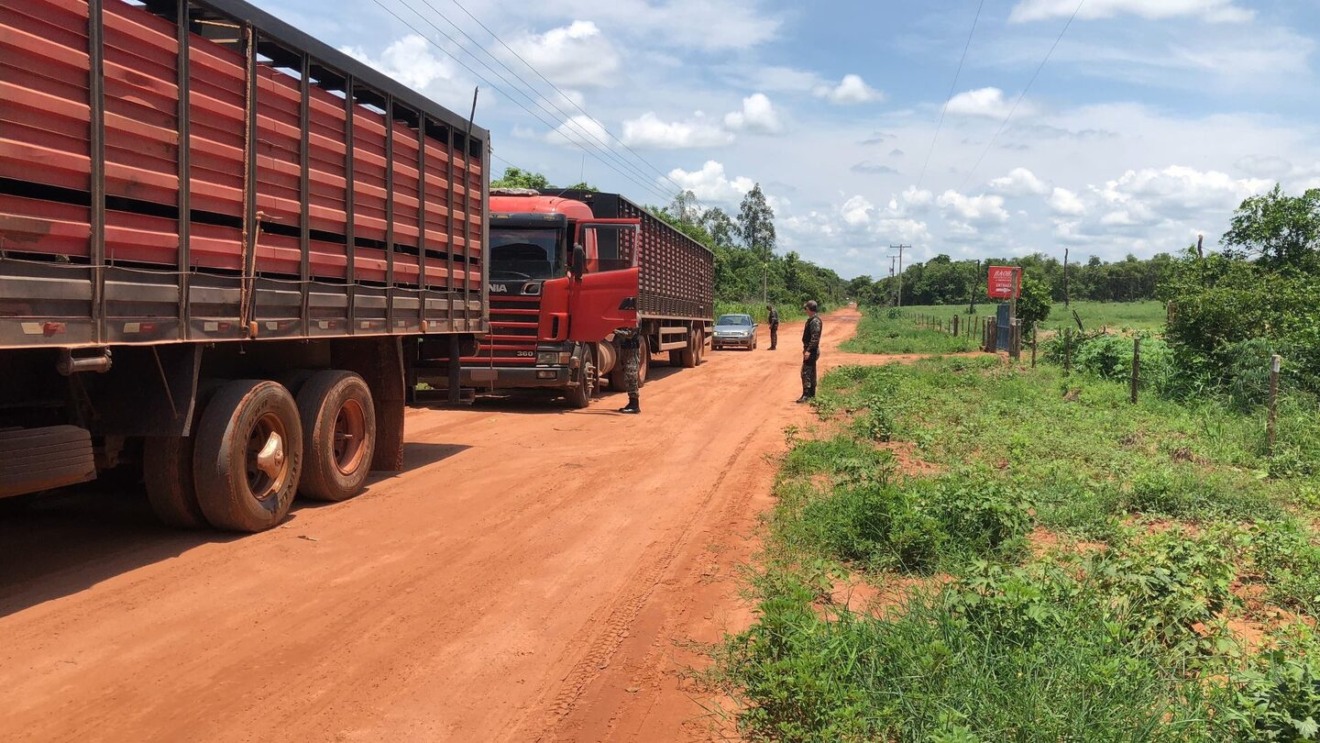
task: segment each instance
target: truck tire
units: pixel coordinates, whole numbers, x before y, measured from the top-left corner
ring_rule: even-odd
[[[288,513],[299,481],[303,451],[301,426],[295,401],[284,387],[272,381],[256,380],[240,380],[227,383],[217,390],[200,419],[194,444],[193,464],[195,488],[199,505],[208,522],[216,528],[244,532],[264,531],[280,523]]]
[[[314,373],[304,382],[297,396],[297,404],[303,437],[303,454],[299,493],[312,500],[336,502],[345,500],[360,493],[370,472],[376,438],[376,426],[372,396],[368,386],[360,376],[352,372],[332,370]]]
[[[650,349],[648,339],[644,336],[640,339],[638,384],[639,388],[645,385],[649,370],[650,360]],[[626,382],[623,369],[622,352],[620,352],[620,360],[616,362],[614,369],[610,373],[609,380],[611,388],[617,391],[626,391]]]
[[[152,510],[161,522],[169,527],[193,529],[206,527],[208,523],[198,501],[194,481],[193,445],[195,440],[190,437],[152,437],[145,440],[143,452],[143,471],[146,493]]]
[[[683,361],[683,354],[687,351],[683,350],[672,350],[668,352],[669,366],[674,367],[684,366]]]
[[[0,498],[36,492],[92,480],[97,476],[89,430],[69,425],[58,426],[0,431]]]
[[[689,332],[688,344],[686,348],[679,351],[681,365],[685,368],[693,368],[699,363],[698,346],[700,342],[700,331],[694,331]]]
[[[582,363],[578,383],[568,390],[566,398],[570,406],[577,409],[587,408],[595,394],[597,383],[597,376],[592,349],[584,347],[581,354]]]

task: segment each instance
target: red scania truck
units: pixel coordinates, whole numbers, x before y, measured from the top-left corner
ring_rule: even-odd
[[[85,481],[122,462],[141,465],[151,505],[167,524],[258,532],[282,521],[295,494],[336,501],[359,493],[370,470],[401,469],[407,381],[421,368],[447,370],[451,395],[459,392],[459,361],[488,329],[485,246],[489,132],[240,0],[5,0],[0,3],[0,499]]]
[[[462,385],[480,390],[541,389],[561,393],[574,407],[586,407],[607,377],[612,388],[623,389],[622,368],[612,334],[617,327],[641,327],[641,381],[645,381],[652,353],[667,352],[670,364],[690,368],[700,363],[709,342],[713,319],[714,256],[710,250],[621,195],[581,190],[494,189],[490,197],[489,268],[490,334],[480,340],[477,353],[463,359]]]

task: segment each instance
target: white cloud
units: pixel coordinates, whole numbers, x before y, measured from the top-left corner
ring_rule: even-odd
[[[761,93],[756,93],[742,100],[742,110],[728,113],[724,118],[724,125],[731,130],[767,133],[777,133],[782,129],[778,114],[769,98]]]
[[[1220,210],[1230,213],[1244,199],[1272,188],[1273,181],[1257,178],[1236,179],[1219,171],[1201,171],[1187,166],[1171,166],[1161,169],[1128,170],[1117,179],[1107,181],[1103,186],[1091,187],[1101,202],[1115,208],[1111,213],[1122,211],[1129,220],[1145,221],[1192,217],[1208,210]]]
[[[576,115],[567,120],[546,136],[546,141],[563,146],[572,146],[583,145],[590,149],[595,149],[609,144],[609,134],[603,124],[591,117],[583,115]]]
[[[1086,214],[1086,207],[1076,193],[1064,188],[1056,186],[1046,202],[1057,215],[1080,216]]]
[[[881,101],[884,97],[881,92],[869,86],[858,74],[846,74],[838,85],[823,85],[815,87],[813,92],[817,97],[821,97],[837,104],[856,104]]]
[[[946,111],[951,114],[969,116],[978,116],[1002,119],[1007,116],[1012,107],[1011,103],[1005,99],[1004,92],[997,87],[987,87],[956,94],[947,104]],[[1029,104],[1018,104],[1017,114],[1029,114],[1032,110]]]
[[[1025,168],[1019,167],[1012,170],[1007,176],[990,180],[990,187],[997,191],[1012,196],[1041,195],[1049,192],[1049,187],[1043,182],[1031,171]]]
[[[622,141],[629,146],[650,147],[660,149],[679,149],[717,146],[731,144],[735,139],[733,135],[699,117],[696,121],[682,122],[664,122],[652,112],[648,112],[635,119],[623,122]]]
[[[385,48],[378,59],[370,56],[361,47],[343,47],[341,51],[376,69],[382,73],[417,91],[426,91],[433,83],[454,79],[454,65],[448,60],[434,54],[429,41],[418,34],[410,34],[395,41]]]
[[[1009,213],[1003,208],[1004,200],[1002,196],[994,195],[967,196],[951,189],[938,196],[936,203],[948,213],[956,214],[967,222],[978,223],[1001,223],[1009,220]]]
[[[596,24],[590,21],[576,20],[567,26],[552,29],[543,34],[529,34],[513,40],[510,45],[519,56],[539,72],[560,85],[587,86],[608,86],[616,81],[616,73],[620,66],[620,57],[613,45],[605,38]]]
[[[717,161],[711,160],[706,162],[700,170],[692,171],[676,168],[670,171],[668,178],[680,185],[682,189],[692,191],[699,200],[731,204],[737,204],[746,193],[752,189],[755,183],[751,178],[740,176],[731,179],[726,176],[724,165]],[[667,181],[662,181],[662,186],[667,189],[673,186]]]
[[[1090,0],[1081,5],[1073,0],[1022,0],[1011,10],[1010,22],[1026,22],[1071,17],[1075,11],[1079,19],[1089,20],[1109,18],[1126,14],[1133,15],[1152,20],[1160,20],[1178,17],[1195,17],[1213,23],[1241,23],[1253,20],[1254,12],[1237,6],[1233,0]]]

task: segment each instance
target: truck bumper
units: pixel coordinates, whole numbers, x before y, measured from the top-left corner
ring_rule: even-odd
[[[564,366],[516,367],[497,367],[475,367],[463,368],[461,374],[461,386],[483,389],[567,388],[574,384],[575,378],[570,369]]]

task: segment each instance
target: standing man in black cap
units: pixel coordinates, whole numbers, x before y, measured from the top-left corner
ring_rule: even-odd
[[[805,303],[804,308],[808,314],[808,319],[805,324],[802,338],[803,342],[803,359],[801,373],[803,392],[797,403],[807,403],[815,397],[817,380],[817,370],[816,366],[819,356],[819,348],[823,325],[823,321],[817,313],[818,305],[816,301],[810,300]]]
[[[777,311],[772,305],[767,305],[766,308],[768,312],[768,322],[770,334],[770,343],[769,350],[776,350],[779,322],[779,316]]]

